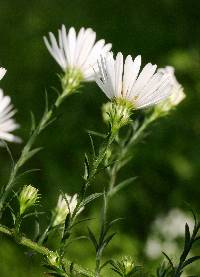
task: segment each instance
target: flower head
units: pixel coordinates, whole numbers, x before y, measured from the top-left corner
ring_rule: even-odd
[[[50,43],[45,36],[44,39],[46,46],[50,53],[65,72],[70,71],[74,71],[81,76],[84,81],[89,81],[94,80],[94,72],[93,68],[97,68],[97,62],[98,58],[102,55],[104,56],[111,48],[111,44],[105,44],[105,41],[102,39],[96,42],[96,33],[90,28],[81,28],[77,35],[74,28],[72,26],[67,33],[65,26],[63,25],[58,31],[58,43],[55,37],[51,32],[49,33]]]
[[[167,113],[172,109],[174,108],[186,97],[182,87],[178,82],[175,76],[174,71],[175,71],[173,67],[169,66],[167,66],[167,67],[159,69],[158,71],[162,73],[168,73],[170,77],[170,81],[172,86],[170,96],[163,101],[159,103],[159,104],[156,108],[162,112],[163,113]]]
[[[121,276],[128,277],[128,276],[132,276],[131,273],[133,273],[137,271],[142,268],[140,266],[136,266],[134,262],[132,257],[128,256],[124,256],[126,257],[123,257],[119,260],[118,261],[114,260],[111,261],[112,268],[111,269],[116,272]]]
[[[78,201],[77,199],[78,195],[76,194],[75,194],[72,196],[65,194],[65,199],[62,194],[60,194],[58,200],[57,205],[54,212],[54,217],[53,226],[59,225],[63,223],[65,223],[64,222],[66,218],[69,213],[72,215],[73,215],[77,205]],[[74,216],[77,216],[83,209],[82,207]]]
[[[0,139],[5,140],[11,142],[21,142],[21,139],[11,134],[11,132],[19,128],[19,126],[12,117],[16,112],[16,111],[11,103],[11,98],[8,96],[4,96],[3,90],[1,88],[0,91]]]
[[[103,91],[109,99],[113,100],[121,98],[132,104],[132,109],[139,109],[151,106],[159,102],[169,96],[171,88],[171,85],[169,79],[169,74],[165,72],[159,72],[155,73],[157,66],[149,63],[144,67],[140,73],[139,73],[141,65],[141,56],[137,56],[133,62],[131,55],[126,57],[124,64],[123,61],[123,57],[122,53],[118,53],[115,60],[112,53],[108,53],[106,57],[103,57],[98,61],[99,73],[96,74],[96,81],[99,86]]]
[[[19,193],[19,197],[20,209],[20,215],[24,214],[25,211],[29,208],[37,204],[39,199],[38,189],[30,185],[26,186],[24,186],[20,194]]]
[[[3,78],[6,73],[6,69],[2,67],[0,67],[0,80]]]

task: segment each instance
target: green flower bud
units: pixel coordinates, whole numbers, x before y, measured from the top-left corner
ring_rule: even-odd
[[[102,112],[103,118],[106,123],[110,125],[112,130],[118,130],[125,125],[126,125],[130,122],[130,118],[133,108],[133,107],[132,103],[125,99],[121,98],[116,98],[116,99],[103,105],[102,108]]]
[[[134,268],[135,264],[132,258],[133,257],[128,257],[126,256],[122,258],[122,262],[124,270],[125,276],[129,274]]]
[[[35,206],[38,202],[39,196],[38,191],[39,190],[34,187],[30,185],[26,186],[25,185],[20,193],[18,198],[20,206],[20,215],[24,214],[26,210],[33,206]]]
[[[47,260],[50,265],[55,267],[59,267],[60,265],[60,258],[58,254],[54,252],[50,253],[49,253],[47,257]]]
[[[79,88],[80,84],[84,79],[82,74],[80,70],[72,68],[73,69],[68,68],[65,73],[61,79],[62,86],[63,92],[63,96],[67,96],[68,95],[74,91],[75,91]]]

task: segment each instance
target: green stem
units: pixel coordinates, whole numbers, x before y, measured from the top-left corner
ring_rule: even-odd
[[[38,244],[29,239],[24,236],[20,236],[22,237],[18,240],[17,241],[18,244],[25,246],[35,251],[36,252],[41,254],[47,256],[53,253],[55,253],[54,252],[45,247]],[[5,234],[11,237],[15,238],[15,231],[6,227],[7,226],[0,225],[0,232]]]
[[[49,110],[45,111],[39,123],[35,129],[34,130],[29,139],[24,147],[18,160],[12,169],[7,185],[6,185],[2,194],[0,198],[0,218],[1,218],[4,207],[5,202],[9,194],[13,188],[15,184],[15,182],[18,172],[22,166],[26,163],[29,158],[28,155],[30,153],[31,149],[35,142],[37,137],[38,137],[43,130],[47,127],[51,120],[54,114],[54,107],[58,108],[66,97],[72,93],[75,89],[73,86],[69,86],[71,87],[65,89],[63,93],[59,95],[58,96],[53,107]]]
[[[113,166],[111,170],[110,171],[110,180],[108,186],[109,191],[111,192],[116,183],[117,175],[120,169],[126,165],[128,163],[129,159],[125,160],[126,157],[130,151],[134,144],[136,144],[143,134],[146,129],[156,118],[156,114],[153,113],[150,117],[145,118],[144,122],[142,124],[139,128],[134,134],[131,138],[127,145],[119,151],[117,161]]]
[[[0,226],[0,233],[2,233],[8,236],[14,238],[17,243],[23,246],[27,247],[40,254],[44,256],[48,259],[48,258],[53,256],[57,257],[58,254],[55,252],[29,239],[24,236],[19,237],[17,240],[15,238],[15,231],[5,226],[1,225]],[[77,273],[82,274],[82,276],[94,277],[94,274],[91,272],[76,264],[74,265],[74,269]],[[69,269],[71,265],[71,261],[68,260],[67,262],[66,259],[63,263],[64,263]],[[68,276],[67,273],[66,275],[62,275],[64,276]]]

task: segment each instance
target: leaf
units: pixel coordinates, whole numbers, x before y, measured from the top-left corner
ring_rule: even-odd
[[[86,236],[81,236],[77,237],[72,239],[71,238],[69,242],[65,244],[65,247],[67,247],[75,241],[77,241],[83,239],[88,239],[88,237]]]
[[[72,228],[77,225],[86,221],[89,221],[95,219],[93,218],[87,218],[79,220],[70,226],[70,228]]]
[[[12,163],[12,167],[14,168],[15,162],[11,151],[7,143],[5,142],[7,141],[1,140],[1,142],[5,147],[8,153]]]
[[[162,252],[164,256],[165,256],[169,263],[174,273],[174,270],[175,272],[174,266],[172,261],[169,257],[165,252]]]
[[[184,248],[185,250],[188,246],[190,242],[190,230],[188,225],[186,222],[185,227],[185,243]]]
[[[87,130],[88,134],[97,136],[105,139],[107,136],[108,135],[104,134],[94,131],[90,130]]]
[[[87,227],[88,231],[89,238],[91,242],[92,242],[94,246],[96,251],[97,251],[99,246],[98,245],[97,241],[93,233],[89,227]]]
[[[182,268],[183,268],[192,263],[200,259],[200,256],[195,256],[190,258],[184,262]]]
[[[42,147],[37,147],[39,148],[36,148],[32,150],[27,153],[24,153],[25,155],[24,159],[21,161],[20,166],[21,166],[27,161],[40,151],[41,151]]]
[[[103,242],[103,243],[101,247],[98,251],[100,254],[101,256],[101,254],[105,248],[116,234],[116,232],[113,233],[106,238]]]
[[[101,265],[100,270],[102,270],[107,264],[111,264],[112,260],[108,260]]]
[[[134,181],[135,181],[137,177],[133,177],[129,178],[123,181],[122,182],[115,186],[109,194],[110,197],[112,197],[122,189],[123,189],[129,185]]]
[[[85,152],[84,166],[85,169],[84,174],[84,180],[88,180],[90,172],[90,168],[89,161],[87,154]]]
[[[91,144],[93,157],[95,157],[96,156],[94,144],[93,137],[92,139],[91,133],[88,132],[89,138],[90,138],[90,142]]]
[[[103,195],[103,193],[95,193],[93,194],[92,194],[87,197],[80,203],[79,208],[79,209],[83,207],[92,201],[99,197]]]
[[[40,171],[40,169],[29,169],[31,170],[27,170],[17,176],[17,179],[19,179],[24,176],[30,173]]]
[[[31,110],[30,115],[31,113],[31,124],[30,135],[33,133],[36,127],[36,122],[35,117],[33,112]]]

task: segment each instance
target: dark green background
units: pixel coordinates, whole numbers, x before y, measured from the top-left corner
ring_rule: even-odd
[[[199,44],[200,38],[200,20],[199,16],[200,4],[199,0],[161,0],[157,1],[147,0],[134,1],[128,0],[121,1],[113,0],[73,0],[69,1],[65,0],[31,0],[27,1],[0,0],[0,65],[7,68],[8,72],[1,85],[7,94],[11,95],[14,104],[18,111],[16,118],[22,127],[17,133],[26,141],[29,135],[30,119],[30,110],[39,119],[44,107],[44,91],[47,90],[51,102],[56,96],[54,88],[61,89],[56,74],[62,71],[46,50],[42,37],[50,31],[56,32],[63,22],[67,28],[74,26],[77,30],[81,27],[92,27],[97,33],[98,38],[105,38],[107,42],[113,42],[113,52],[123,51],[124,55],[130,54],[134,56],[138,54],[142,55],[144,64],[150,61],[157,64],[161,67],[169,64],[175,66],[178,79],[184,86],[188,98],[169,116],[161,120],[152,127],[146,140],[137,147],[134,159],[122,173],[121,178],[137,175],[139,177],[135,183],[114,199],[111,213],[111,217],[126,217],[125,221],[118,227],[120,234],[115,240],[107,253],[116,257],[125,254],[132,254],[143,263],[143,258],[141,254],[142,244],[145,240],[151,222],[159,212],[166,212],[173,207],[180,207],[185,208],[185,202],[189,203],[198,210],[200,206],[199,202],[200,188],[199,182],[200,158],[200,74]],[[37,142],[38,146],[44,146],[44,150],[28,163],[26,168],[41,168],[40,172],[31,175],[21,181],[21,185],[25,183],[31,183],[39,188],[43,199],[42,203],[43,209],[47,210],[55,205],[60,188],[69,193],[75,192],[80,188],[84,153],[89,150],[89,140],[85,130],[92,129],[99,131],[104,131],[105,127],[102,122],[101,115],[101,104],[107,100],[95,83],[85,84],[82,94],[77,94],[66,100],[61,109],[59,120],[41,135]],[[35,257],[27,257],[24,253],[24,248],[20,251],[13,242],[0,237],[0,276],[39,276],[40,267]],[[76,244],[72,252],[72,256],[79,256],[78,261],[83,264],[91,264],[94,253],[91,247],[85,241],[82,248]],[[1,148],[0,163],[1,185],[6,182],[11,164],[7,152]],[[21,146],[12,145],[11,149],[15,158],[19,155]],[[97,228],[98,219],[93,224]],[[85,212],[91,214],[92,206],[89,211]],[[83,234],[87,230],[83,228]]]

